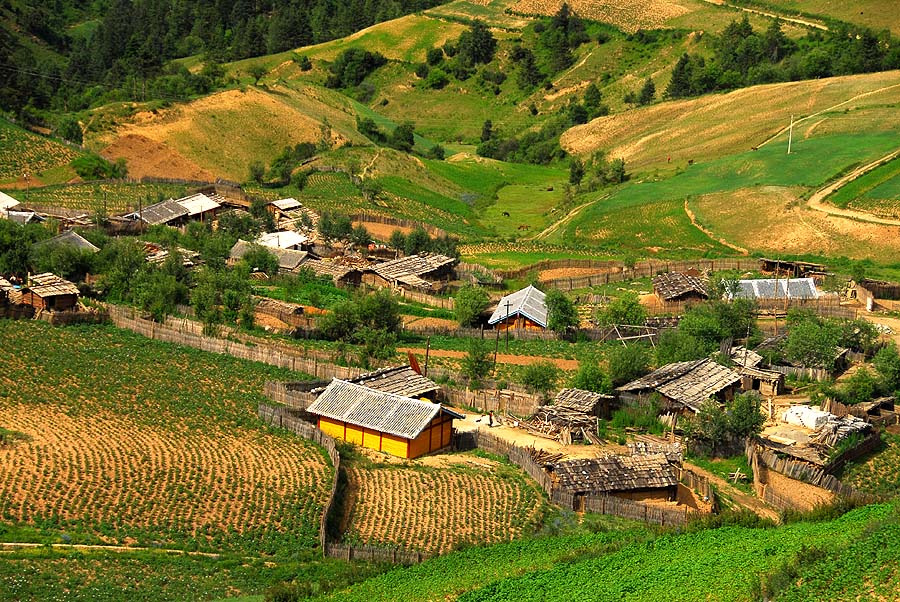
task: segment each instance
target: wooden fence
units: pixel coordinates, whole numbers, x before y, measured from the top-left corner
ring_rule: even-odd
[[[474,408],[484,413],[492,411],[499,413],[508,413],[522,418],[531,417],[545,403],[542,396],[508,389],[500,390],[461,390],[452,388],[445,385],[441,387],[441,397],[450,404],[459,407]]]
[[[404,299],[447,310],[454,310],[455,306],[454,298],[448,297],[440,297],[419,291],[410,290],[400,287],[392,288],[392,292]]]
[[[311,424],[304,421],[287,408],[273,406],[266,404],[260,404],[258,410],[259,418],[268,424],[289,430],[322,446],[326,451],[334,468],[334,476],[331,489],[326,500],[320,522],[319,539],[324,555],[328,554],[327,529],[327,521],[332,511],[336,493],[341,459],[337,449],[335,440]]]
[[[352,222],[374,223],[412,229],[421,228],[425,230],[430,236],[437,237],[445,237],[449,234],[444,230],[423,222],[392,217],[380,214],[368,213],[359,213],[348,216]]]

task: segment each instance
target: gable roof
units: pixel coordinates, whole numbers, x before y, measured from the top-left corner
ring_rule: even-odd
[[[431,284],[422,278],[422,276],[449,265],[457,263],[456,259],[444,255],[427,253],[422,253],[388,261],[371,267],[373,271],[387,280],[394,280],[420,288],[430,288]]]
[[[756,367],[764,360],[763,356],[758,353],[743,346],[735,346],[731,348],[730,356],[731,361],[738,367]]]
[[[89,251],[93,253],[97,253],[101,250],[73,230],[70,230],[46,240],[35,243],[34,247],[39,247],[49,245],[59,245],[70,246],[82,250]]]
[[[547,310],[545,302],[546,294],[531,285],[525,288],[503,297],[487,322],[492,325],[502,321],[512,316],[521,315],[527,318],[543,327],[547,327]]]
[[[288,249],[304,243],[309,240],[307,236],[292,230],[286,230],[260,234],[255,242],[266,247],[273,248]]]
[[[437,404],[377,390],[361,385],[338,379],[334,379],[316,400],[307,408],[307,412],[408,439],[415,439],[441,411],[457,418],[463,418],[461,414]]]
[[[346,381],[380,391],[412,398],[419,397],[438,390],[439,386],[435,382],[416,372],[408,365],[390,367],[363,374],[355,378],[350,379]],[[324,391],[325,387],[311,390],[314,393]]]
[[[182,206],[188,212],[189,216],[195,216],[218,208],[222,205],[203,193],[198,193],[178,199],[175,202]]]
[[[29,223],[33,220],[38,221],[43,221],[45,219],[33,211],[0,210],[0,218],[24,225]]]
[[[612,455],[598,458],[570,460],[557,463],[553,470],[561,487],[570,491],[589,493],[605,493],[615,491],[664,488],[677,486],[678,482],[674,470],[663,453],[626,456]]]
[[[303,264],[303,267],[309,267],[316,275],[321,276],[326,275],[332,277],[336,282],[350,274],[361,270],[353,265],[347,265],[333,261],[326,261],[319,259],[310,259]]]
[[[182,205],[173,199],[169,199],[143,208],[139,211],[124,216],[136,220],[140,219],[149,225],[157,225],[166,224],[177,219],[188,215],[189,211]]]
[[[628,392],[654,390],[669,399],[697,412],[704,401],[730,386],[740,381],[740,374],[705,357],[704,359],[668,364],[643,377],[619,387],[617,391]]]
[[[610,400],[614,398],[612,395],[607,395],[581,389],[573,388],[562,389],[556,396],[553,405],[553,406],[587,414],[593,413],[597,404],[605,400]]]
[[[29,285],[25,288],[41,298],[47,298],[56,296],[73,295],[79,295],[80,291],[75,284],[51,273],[48,272],[32,276]]]
[[[280,270],[289,271],[293,271],[299,267],[308,257],[307,251],[300,251],[289,249],[282,249],[266,247],[266,250],[277,258]],[[238,240],[232,248],[229,255],[231,259],[240,260],[251,249],[254,244],[243,240]]]
[[[695,293],[705,298],[708,297],[708,294],[705,281],[698,277],[676,272],[669,272],[656,275],[653,279],[653,286],[656,293],[665,300],[672,300],[686,294]]]
[[[755,279],[738,281],[738,288],[734,296],[735,298],[759,299],[817,299],[819,295],[813,278],[792,278],[790,279]]]
[[[20,204],[18,200],[15,199],[9,195],[0,191],[0,209],[5,211],[17,206]]]

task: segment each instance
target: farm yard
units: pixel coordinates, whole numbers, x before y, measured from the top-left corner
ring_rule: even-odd
[[[353,467],[348,470],[349,490],[353,494],[350,503],[348,527],[343,539],[369,544],[388,544],[429,554],[446,553],[462,544],[497,543],[529,534],[542,519],[543,502],[541,494],[534,484],[528,482],[516,468],[487,459],[466,454],[459,456],[430,456],[425,463]]]
[[[0,358],[0,426],[23,434],[25,439],[0,449],[0,517],[12,524],[37,524],[67,532],[73,540],[87,542],[161,544],[167,547],[193,547],[205,550],[270,554],[315,546],[319,519],[331,476],[327,458],[314,446],[262,427],[254,415],[264,379],[287,376],[285,371],[158,343],[108,327],[77,327],[57,329],[35,322],[0,321],[5,353]]]

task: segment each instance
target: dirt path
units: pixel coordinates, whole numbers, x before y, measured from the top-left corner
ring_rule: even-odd
[[[736,504],[755,513],[760,517],[770,519],[776,522],[780,520],[778,513],[766,504],[757,498],[749,495],[738,489],[719,476],[687,462],[684,462],[684,466],[694,472],[708,478],[716,487]]]
[[[723,0],[703,0],[706,2],[718,6],[724,6],[740,10],[746,12],[797,24],[814,28],[828,32],[828,27],[823,24],[796,17],[789,17],[782,14],[767,12],[755,9],[748,8],[727,3]]]
[[[360,175],[360,179],[363,180],[366,178],[367,173],[370,168],[372,168],[380,156],[382,152],[382,148],[380,146],[370,162],[364,167]]]
[[[123,553],[132,552],[143,552],[150,551],[167,554],[177,554],[197,557],[214,558],[220,558],[223,554],[173,549],[140,547],[109,545],[69,544],[48,544],[25,542],[0,542],[0,553],[5,552],[11,552],[15,550],[22,549],[42,548],[48,546],[55,549],[74,550],[106,551]],[[257,558],[254,557],[242,557],[249,560]]]
[[[892,160],[900,155],[900,149],[856,169],[813,193],[807,202],[808,208],[831,215],[843,217],[876,224],[900,226],[900,220],[877,217],[867,213],[848,209],[842,209],[825,203],[824,200],[833,193],[850,182]]]
[[[497,358],[498,363],[523,366],[530,365],[542,361],[550,361],[563,370],[569,371],[578,369],[578,361],[567,359],[517,355],[498,353]],[[468,354],[463,351],[430,349],[429,356],[436,357],[462,359]],[[402,353],[411,352],[419,356],[424,356],[426,350],[422,348],[414,348],[402,347],[397,350]]]
[[[710,231],[698,223],[694,213],[689,207],[687,198],[684,202],[684,209],[692,224],[694,226],[713,240],[744,255],[749,255],[749,250],[731,243],[722,238],[717,237]]]
[[[593,50],[586,55],[577,63],[567,70],[556,79],[553,83],[554,86],[558,85],[564,78],[574,71],[582,66],[593,53]]]
[[[859,94],[841,102],[799,119],[793,122],[794,127],[803,122],[828,112],[859,99],[891,89],[900,87],[900,84],[894,84]],[[772,141],[779,136],[790,129],[790,124],[781,129],[758,145],[756,148],[760,148]]]
[[[582,210],[586,207],[602,199],[595,199],[597,200],[587,202],[572,209],[567,215],[533,236],[526,240],[532,240],[545,239],[561,227],[569,222]]]

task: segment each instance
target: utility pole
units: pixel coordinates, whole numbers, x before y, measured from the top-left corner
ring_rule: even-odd
[[[426,339],[426,351],[425,355],[424,376],[428,376],[428,367],[430,348],[430,334]]]
[[[510,309],[511,303],[508,299],[505,305],[506,305],[507,312],[506,313],[506,319],[505,323],[506,325],[506,352],[509,353],[509,330],[510,326],[508,321],[510,316]]]
[[[778,308],[777,302],[778,290],[779,281],[778,283],[778,276],[780,269],[780,260],[776,260],[775,281],[773,304],[774,312],[773,310],[774,322],[774,334],[777,338],[778,334],[778,318],[777,314]]]
[[[792,133],[794,120],[794,116],[792,115],[791,114],[791,119],[789,131],[789,139],[788,143],[787,154],[791,154],[792,137]]]

